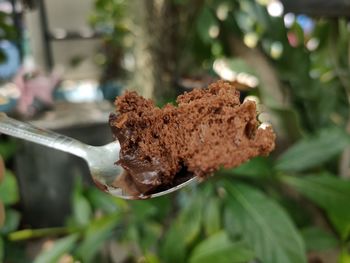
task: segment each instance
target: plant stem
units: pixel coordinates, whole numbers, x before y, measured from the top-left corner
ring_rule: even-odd
[[[20,241],[30,239],[43,237],[57,235],[69,234],[78,232],[82,229],[79,228],[67,227],[55,227],[57,228],[52,228],[32,229],[27,229],[14,232],[10,233],[8,236],[9,240],[14,241]]]

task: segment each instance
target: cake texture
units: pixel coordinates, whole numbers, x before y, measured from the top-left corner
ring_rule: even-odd
[[[124,168],[126,172],[123,179],[133,186],[134,191],[147,194],[159,187],[172,187],[178,179],[189,174],[203,178],[212,174],[221,167],[228,168],[235,167],[255,156],[267,155],[275,148],[275,135],[271,127],[259,128],[255,103],[251,100],[240,104],[239,93],[231,82],[219,81],[212,84],[206,89],[197,89],[179,96],[177,100],[177,106],[168,104],[162,108],[156,107],[153,102],[138,95],[134,92],[127,92],[115,100],[116,114],[111,114],[109,122],[115,139],[119,140],[121,147],[119,159],[116,163]]]

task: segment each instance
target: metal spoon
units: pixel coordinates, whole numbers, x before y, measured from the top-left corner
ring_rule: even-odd
[[[114,164],[119,157],[120,144],[116,141],[103,146],[91,146],[69,137],[47,130],[38,128],[28,123],[22,122],[9,117],[4,113],[0,112],[0,132],[8,135],[39,144],[62,151],[67,152],[82,158],[86,161],[89,167],[92,178],[96,184],[100,189],[113,195],[125,199],[142,199],[151,198],[164,195],[180,189],[196,179],[195,176],[186,181],[169,189],[155,193],[146,196],[141,194],[138,196],[129,195],[122,189],[112,184],[122,175],[124,169],[120,166]]]

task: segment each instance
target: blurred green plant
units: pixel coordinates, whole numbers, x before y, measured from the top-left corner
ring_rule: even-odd
[[[18,253],[19,246],[13,244],[8,238],[8,234],[18,229],[21,217],[20,212],[13,207],[19,202],[19,194],[16,177],[11,171],[5,168],[4,161],[6,161],[12,156],[14,152],[16,147],[13,141],[9,140],[10,141],[2,141],[0,144],[0,262],[5,262],[5,259],[10,259],[16,257],[18,261],[12,261],[15,262],[19,262],[22,258],[22,253]]]
[[[11,208],[6,208],[7,217],[12,218],[9,230],[2,233],[0,245],[10,241],[12,247],[24,240],[39,238],[54,238],[54,244],[37,255],[34,262],[57,262],[64,257],[83,262],[188,262],[192,263],[203,262],[228,263],[253,261],[274,263],[331,262],[324,258],[324,253],[335,254],[334,262],[344,263],[349,262],[350,214],[348,207],[350,203],[349,158],[345,153],[350,147],[349,122],[349,56],[350,36],[347,22],[342,19],[316,19],[313,31],[305,33],[296,19],[288,28],[281,17],[271,17],[266,10],[265,1],[241,0],[207,0],[201,2],[197,16],[193,18],[192,26],[184,43],[182,56],[192,56],[190,67],[210,71],[213,63],[217,58],[236,59],[237,56],[246,61],[260,81],[259,89],[249,93],[260,96],[267,110],[277,119],[278,149],[270,158],[256,158],[234,169],[219,170],[216,176],[197,186],[189,187],[173,195],[150,200],[128,201],[117,199],[107,195],[94,188],[85,188],[78,180],[72,198],[72,213],[64,227],[44,229],[18,229],[19,214]],[[113,11],[121,1],[98,0],[96,8],[104,10],[99,19],[114,26]],[[10,179],[9,186],[0,188],[1,199],[11,200],[10,205],[18,199],[3,191],[15,191]],[[261,68],[269,67],[276,82],[268,82]],[[275,92],[282,94],[282,101],[274,92],[271,96],[270,83],[277,83]],[[177,0],[177,4],[183,8],[191,3]],[[234,62],[231,66],[233,70],[243,70],[235,67]]]
[[[120,0],[96,0],[94,3],[94,8],[89,18],[89,22],[96,32],[98,32],[103,38],[103,43],[100,50],[95,59],[96,63],[103,67],[102,81],[115,80],[118,76],[120,79],[124,72],[121,65],[124,52],[127,46],[125,39],[129,31],[128,31],[125,20],[127,5],[126,1]]]
[[[14,26],[13,27],[13,22],[10,14],[6,13],[7,12],[0,11],[0,40],[9,40],[9,41],[13,40],[17,38],[17,33]],[[6,58],[6,57],[2,50],[0,50],[0,63],[7,59]]]

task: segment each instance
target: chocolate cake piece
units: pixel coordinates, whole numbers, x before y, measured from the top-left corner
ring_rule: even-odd
[[[171,187],[184,176],[197,176],[203,179],[221,167],[229,168],[235,167],[255,156],[269,154],[275,147],[275,135],[271,127],[264,129],[258,127],[256,107],[255,102],[247,101],[241,104],[239,100],[239,93],[231,83],[224,81],[219,81],[212,84],[206,89],[197,89],[179,96],[177,100],[177,106],[168,104],[161,109],[155,106],[153,102],[138,95],[134,92],[127,92],[115,100],[117,114],[111,114],[109,122],[115,137],[121,145],[120,158],[116,163],[124,168],[127,173],[122,177],[124,182],[131,187],[134,194],[140,193],[147,194],[161,187]]]

